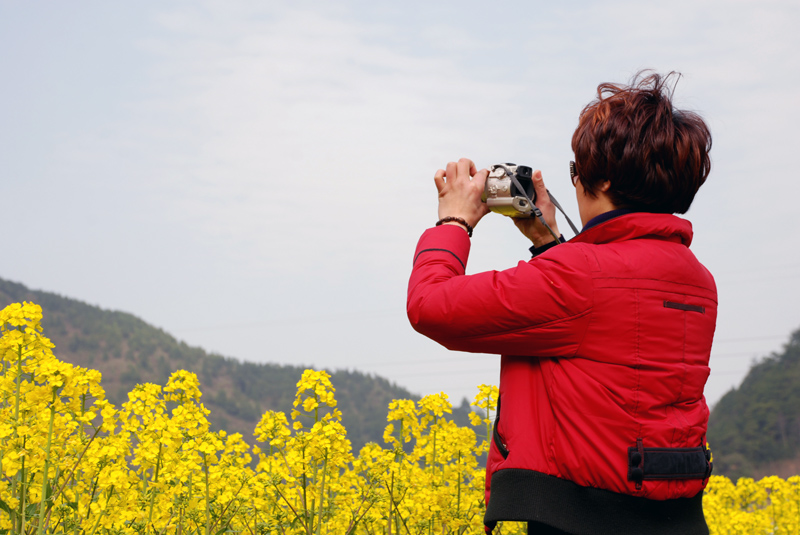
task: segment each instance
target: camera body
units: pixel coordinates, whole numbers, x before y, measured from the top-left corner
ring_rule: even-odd
[[[533,207],[531,203],[535,203],[536,199],[532,178],[532,169],[526,166],[507,163],[492,165],[485,186],[481,199],[488,206],[491,211],[514,218],[529,218],[534,217]]]

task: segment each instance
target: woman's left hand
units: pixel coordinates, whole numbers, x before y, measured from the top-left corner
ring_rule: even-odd
[[[560,236],[556,220],[556,209],[544,184],[542,174],[540,170],[535,170],[532,176],[533,185],[536,195],[536,205],[541,211],[545,220],[554,232],[556,236]],[[514,223],[521,232],[532,241],[535,247],[540,247],[557,239],[552,235],[536,217],[530,218],[513,218]]]
[[[438,191],[439,202],[438,211],[439,218],[452,217],[463,218],[470,226],[475,227],[482,217],[489,212],[489,208],[481,199],[488,173],[486,169],[478,171],[471,160],[463,158],[456,162],[449,162],[444,170],[438,170],[433,178]]]

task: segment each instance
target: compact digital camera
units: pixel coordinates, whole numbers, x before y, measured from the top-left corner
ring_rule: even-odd
[[[532,169],[526,166],[507,163],[492,165],[485,186],[484,191],[481,198],[482,202],[486,203],[491,211],[514,218],[531,218],[535,216],[533,203],[537,202],[532,179]]]

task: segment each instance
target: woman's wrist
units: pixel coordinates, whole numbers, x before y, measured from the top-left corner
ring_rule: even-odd
[[[565,242],[562,234],[557,241],[552,238],[549,242],[538,245],[530,246],[529,250],[533,258],[552,248],[561,243]]]
[[[560,230],[555,222],[550,223],[551,232],[543,227],[539,221],[535,219],[528,219],[529,226],[522,231],[531,241],[535,248],[539,248],[554,242],[560,241],[555,236],[561,236]]]
[[[453,216],[446,216],[437,221],[436,226],[444,225],[454,225],[458,226],[462,228],[467,232],[469,237],[472,237],[473,232],[473,228],[464,218]]]
[[[548,233],[547,235],[537,239],[531,239],[533,246],[538,249],[552,243],[556,241],[554,237]]]

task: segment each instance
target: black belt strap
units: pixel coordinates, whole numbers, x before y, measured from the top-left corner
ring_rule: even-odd
[[[628,480],[640,483],[644,480],[685,479],[706,479],[711,473],[710,451],[702,446],[691,448],[654,448],[642,447],[641,439],[637,441],[637,447],[628,447]]]

